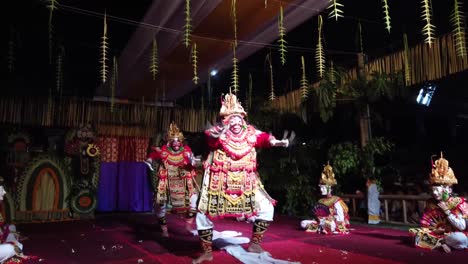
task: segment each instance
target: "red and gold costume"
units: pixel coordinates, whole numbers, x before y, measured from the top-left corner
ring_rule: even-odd
[[[410,233],[415,239],[415,246],[421,248],[428,249],[432,249],[444,246],[444,251],[450,251],[446,245],[458,249],[468,248],[468,230],[466,225],[468,218],[468,205],[464,198],[451,196],[451,185],[457,184],[457,180],[452,170],[448,165],[448,161],[442,157],[434,163],[431,175],[429,180],[433,187],[433,194],[434,198],[429,199],[426,203],[425,211],[420,220],[420,228],[414,228],[410,229]],[[445,206],[441,208],[441,203]]]
[[[315,220],[303,220],[301,223],[301,227],[307,231],[305,232],[314,232],[328,234],[348,234],[349,230],[348,229],[350,225],[348,212],[349,210],[345,202],[340,197],[331,195],[331,188],[337,184],[333,170],[333,169],[328,163],[323,170],[319,184],[321,190],[323,195],[327,196],[320,199],[317,206],[315,206],[313,212],[316,218]]]
[[[171,123],[168,131],[167,140],[167,145],[160,147],[153,147],[151,152],[148,156],[147,162],[150,163],[155,160],[159,160],[160,165],[155,176],[159,178],[155,196],[156,212],[161,226],[163,230],[163,235],[167,237],[166,208],[170,204],[173,212],[182,213],[187,213],[187,224],[192,223],[196,212],[195,204],[197,191],[195,187],[196,185],[195,179],[196,175],[194,164],[194,156],[189,146],[182,144],[184,137],[175,124]]]

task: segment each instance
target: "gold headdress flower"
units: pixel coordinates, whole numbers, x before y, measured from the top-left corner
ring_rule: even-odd
[[[448,160],[444,159],[443,156],[442,151],[439,159],[432,163],[432,171],[429,178],[429,182],[434,185],[450,185],[457,184],[458,182],[454,174],[453,170],[449,167],[449,163]]]
[[[334,174],[332,166],[330,166],[329,161],[325,167],[324,165],[324,168],[322,172],[321,177],[319,184],[322,185],[324,185],[333,186],[337,184],[337,182],[335,178],[335,174]]]
[[[236,95],[231,93],[227,93],[222,101],[222,104],[219,115],[222,117],[225,117],[236,114],[236,115],[240,115],[243,117],[247,116],[247,114],[240,103],[237,99]]]
[[[184,136],[182,132],[179,129],[175,123],[171,122],[171,123],[168,130],[167,135],[167,141],[169,141],[175,138],[178,138],[180,142],[184,140]]]

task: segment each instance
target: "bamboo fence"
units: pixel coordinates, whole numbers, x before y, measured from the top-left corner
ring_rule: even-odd
[[[466,57],[457,56],[456,52],[454,39],[452,34],[446,34],[436,39],[432,48],[423,42],[413,47],[408,49],[408,55],[410,74],[410,79],[408,86],[420,84],[429,81],[438,80],[453,74],[464,71],[468,69],[468,61]],[[369,77],[372,72],[389,73],[405,72],[405,52],[402,50],[374,60],[365,64],[365,71]],[[278,96],[272,103],[272,107],[283,112],[301,113],[301,105],[302,99],[300,96],[300,88],[282,96]],[[348,69],[346,76],[350,78],[344,82],[357,78],[357,68]],[[319,86],[319,82],[314,82],[309,89],[315,89]]]
[[[109,103],[92,101],[88,99],[74,98],[56,98],[52,100],[45,98],[17,97],[0,98],[0,124],[10,124],[26,126],[59,127],[70,128],[79,127],[85,124],[92,124],[98,129],[98,133],[104,135],[127,136],[144,136],[149,137],[154,136],[157,131],[165,131],[169,125],[171,121],[176,122],[180,129],[187,132],[200,132],[205,129],[206,121],[214,123],[218,113],[213,111],[189,109],[158,107],[150,105],[138,104],[116,104],[112,113]]]

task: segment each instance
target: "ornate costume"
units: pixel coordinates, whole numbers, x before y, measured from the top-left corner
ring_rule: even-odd
[[[211,256],[211,243],[213,228],[212,219],[227,217],[245,217],[255,223],[249,251],[263,251],[259,245],[269,224],[273,220],[274,202],[264,190],[257,173],[257,167],[256,148],[261,147],[281,146],[288,147],[289,140],[277,140],[271,135],[257,130],[252,126],[247,124],[244,119],[247,114],[237,100],[237,96],[228,93],[224,98],[220,112],[222,123],[204,131],[211,151],[204,165],[205,171],[199,198],[196,222],[204,253],[195,263],[210,259],[206,256]]]
[[[449,252],[450,248],[461,249],[468,248],[468,231],[467,227],[468,213],[468,205],[464,198],[451,196],[451,184],[457,184],[457,180],[447,160],[442,157],[432,164],[432,172],[428,181],[433,185],[432,190],[433,198],[427,201],[425,211],[420,221],[420,228],[416,228],[410,229],[410,233],[415,239],[415,246],[420,248],[433,249],[442,246],[445,251]]]
[[[331,188],[337,184],[333,170],[333,169],[328,163],[323,170],[319,184],[322,195],[326,196],[318,201],[318,204],[313,209],[313,213],[316,219],[312,220],[305,220],[301,221],[301,227],[307,231],[305,232],[314,232],[326,234],[348,234],[349,222],[348,207],[340,197],[331,195]]]
[[[146,162],[150,164],[154,160],[159,160],[160,165],[156,173],[158,180],[157,188],[155,198],[156,212],[161,226],[163,230],[163,235],[167,236],[166,210],[169,204],[172,206],[172,212],[187,213],[187,224],[192,223],[196,212],[195,204],[197,197],[196,183],[195,180],[196,175],[194,167],[196,161],[189,146],[182,144],[184,137],[175,124],[171,123],[167,135],[167,144],[161,147],[153,147],[153,152],[150,153]]]

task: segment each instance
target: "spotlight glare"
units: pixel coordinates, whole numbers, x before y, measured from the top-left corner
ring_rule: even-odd
[[[210,75],[213,76],[217,75],[218,71],[214,69],[212,71],[211,69]]]

